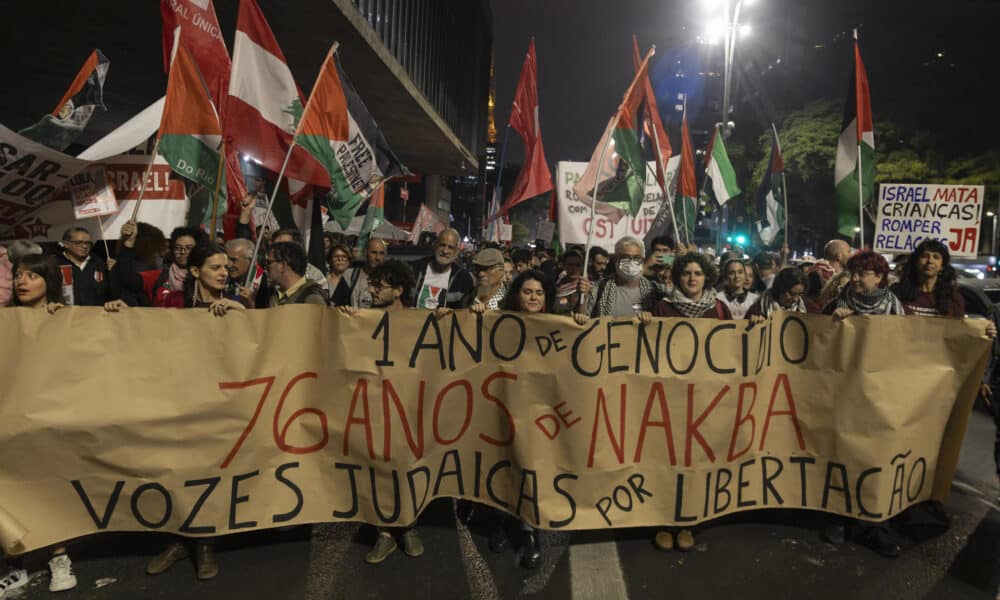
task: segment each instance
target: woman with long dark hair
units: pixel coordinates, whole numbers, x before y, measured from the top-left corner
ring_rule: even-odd
[[[905,315],[962,317],[965,311],[964,299],[958,289],[956,274],[950,262],[950,253],[947,245],[935,239],[928,238],[922,241],[916,248],[905,265],[901,280],[890,288],[903,304]]]
[[[780,310],[789,312],[810,313],[819,312],[813,304],[806,298],[807,278],[804,272],[797,267],[787,267],[780,270],[775,277],[771,287],[763,292],[758,300],[747,312],[747,318],[756,322],[762,321],[771,317],[774,312]]]
[[[552,314],[556,298],[556,288],[548,277],[540,270],[530,270],[521,273],[514,278],[500,306],[501,310],[521,312],[533,314]],[[521,565],[531,570],[537,568],[541,557],[538,531],[525,522],[521,520],[522,540]],[[495,552],[501,552],[506,548],[507,540],[502,514],[497,514],[489,538],[489,547]]]

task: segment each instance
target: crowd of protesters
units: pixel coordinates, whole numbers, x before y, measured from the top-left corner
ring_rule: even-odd
[[[751,259],[740,252],[727,252],[718,257],[679,245],[667,237],[655,238],[648,246],[635,237],[619,238],[612,252],[599,248],[570,248],[558,258],[546,249],[485,247],[474,253],[463,249],[459,232],[448,228],[437,235],[430,256],[408,263],[392,259],[386,241],[372,238],[357,253],[350,241],[328,234],[324,239],[325,263],[310,264],[301,234],[296,229],[277,229],[256,252],[248,224],[252,205],[245,203],[237,238],[219,246],[198,228],[179,227],[167,235],[149,224],[128,222],[122,229],[113,261],[92,254],[93,240],[84,228],[67,229],[56,254],[46,254],[39,245],[19,240],[0,247],[0,304],[56,312],[65,305],[102,306],[110,313],[134,307],[191,308],[223,317],[230,312],[292,304],[334,306],[348,316],[364,309],[486,312],[500,310],[561,315],[581,325],[596,317],[632,317],[647,324],[652,317],[747,319],[751,326],[771,318],[777,311],[824,314],[841,321],[855,315],[905,315],[962,318],[966,313],[946,244],[925,239],[894,274],[883,256],[870,251],[853,251],[847,243],[836,239],[825,246],[823,258],[810,264],[788,265],[787,248],[781,253],[760,252]],[[900,555],[900,535],[891,522],[872,525],[854,521],[833,524],[823,535],[835,543],[851,537],[887,557]],[[176,538],[146,566],[149,574],[161,573],[193,553],[199,579],[212,579],[219,571],[211,538],[189,543]],[[401,545],[405,554],[415,558],[424,552],[416,523],[401,529],[380,529],[366,561],[377,565]],[[65,547],[50,548],[51,591],[70,589],[77,583]],[[660,550],[689,550],[696,545],[692,528],[659,529],[652,541]],[[520,523],[521,564],[535,569],[541,558],[540,532]],[[489,548],[502,553],[508,545],[507,517],[490,510]],[[0,580],[0,594],[25,584],[28,573],[16,569]],[[996,328],[991,320],[987,333],[995,338]]]

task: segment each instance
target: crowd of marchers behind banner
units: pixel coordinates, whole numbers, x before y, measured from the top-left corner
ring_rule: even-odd
[[[54,254],[27,240],[0,245],[0,305],[55,312],[65,305],[102,306],[109,312],[125,311],[131,306],[207,310],[221,318],[229,312],[305,303],[333,307],[350,316],[360,309],[458,311],[515,311],[563,315],[581,325],[599,316],[628,317],[647,324],[653,316],[749,320],[751,325],[769,319],[777,310],[826,314],[839,321],[855,315],[911,315],[915,317],[965,318],[965,310],[947,245],[928,239],[892,267],[882,255],[869,251],[855,251],[842,240],[827,243],[821,259],[790,264],[786,246],[779,254],[763,251],[750,258],[741,251],[716,255],[681,246],[664,236],[647,245],[632,236],[619,239],[612,252],[593,246],[586,261],[583,249],[570,247],[559,256],[544,248],[483,247],[474,252],[462,244],[459,232],[448,228],[437,235],[429,254],[413,262],[387,258],[411,247],[394,248],[377,238],[358,248],[356,240],[324,235],[325,264],[311,264],[298,229],[263,231],[257,262],[250,220],[251,202],[245,202],[236,237],[222,244],[212,240],[199,228],[178,227],[168,235],[148,223],[125,223],[111,260],[98,257],[91,234],[84,228],[68,228]],[[920,504],[895,519],[880,524],[834,519],[821,535],[834,544],[849,538],[883,555],[897,557],[910,536],[946,531],[949,519],[939,503]],[[512,528],[511,518],[480,506],[477,513],[490,549],[501,553],[514,541],[523,566],[530,569],[540,564],[544,533],[524,524]],[[211,538],[188,541],[177,538],[149,563],[146,571],[154,576],[193,554],[198,578],[211,579],[220,569]],[[380,564],[401,545],[406,556],[417,557],[424,553],[417,522],[404,529],[379,529],[374,546],[363,559]],[[70,590],[77,582],[65,547],[49,548],[50,591]],[[696,544],[692,528],[662,528],[650,532],[653,546],[661,550],[690,551]],[[28,582],[27,571],[15,568],[0,580],[0,596]],[[990,387],[983,385],[983,398],[990,402]],[[991,320],[986,331],[995,338],[996,328]],[[1000,437],[995,447],[1000,465]]]

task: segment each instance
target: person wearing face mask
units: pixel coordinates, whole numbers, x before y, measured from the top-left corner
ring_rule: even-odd
[[[460,234],[456,229],[446,229],[439,234],[434,246],[434,252],[432,256],[418,261],[411,265],[417,277],[413,307],[433,310],[443,307],[455,309],[466,308],[476,285],[474,277],[458,262]]]
[[[777,311],[781,311],[805,313],[819,313],[818,308],[806,297],[807,279],[806,274],[800,269],[796,267],[787,267],[778,272],[770,289],[766,290],[746,314],[746,318],[757,323],[769,318]]]
[[[659,298],[661,292],[655,283],[642,276],[644,259],[644,245],[642,241],[632,236],[624,236],[615,245],[614,264],[614,272],[600,281],[596,288],[596,293],[590,294],[593,287],[586,278],[579,278],[578,287],[582,297],[589,300],[580,302],[574,313],[575,322],[582,324],[587,321],[588,317],[637,315],[648,318],[648,313]]]

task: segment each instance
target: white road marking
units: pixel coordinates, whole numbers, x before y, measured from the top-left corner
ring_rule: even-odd
[[[571,544],[569,552],[571,579],[571,597],[575,600],[611,600],[628,598],[627,588],[621,566],[616,541],[581,544]]]

